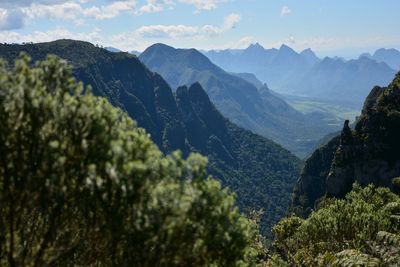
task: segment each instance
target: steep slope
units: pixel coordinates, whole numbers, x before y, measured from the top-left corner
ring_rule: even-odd
[[[232,73],[234,72],[230,73],[232,75],[240,78],[243,79],[252,84],[258,89],[264,86],[264,85],[254,74],[250,73]]]
[[[144,51],[138,58],[151,70],[161,74],[173,88],[183,85],[189,85],[198,81],[203,87],[220,112],[229,119],[240,126],[271,139],[277,142],[298,155],[302,156],[308,154],[313,143],[329,132],[336,130],[336,128],[322,121],[315,121],[295,110],[270,90],[259,89],[250,82],[226,72],[215,65],[207,58],[195,49],[177,49],[161,44],[155,44]]]
[[[356,105],[360,109],[363,101],[367,95],[369,89],[376,85],[384,86],[390,82],[395,73],[393,69],[386,64],[392,66],[397,64],[397,54],[392,50],[379,50],[372,56],[363,56],[358,59],[346,61],[339,58],[329,58],[319,59],[310,48],[298,53],[286,45],[282,45],[280,49],[266,49],[259,45],[251,45],[246,49],[232,54],[229,50],[203,52],[214,63],[228,71],[237,72],[246,72],[253,73],[262,81],[268,83],[271,89],[280,93],[317,98],[324,100],[335,101],[339,104],[345,104],[348,106]],[[342,101],[346,99],[349,101]]]
[[[192,151],[200,152],[209,158],[209,164],[208,171],[221,181],[224,186],[228,186],[237,194],[239,207],[244,211],[251,209],[265,209],[265,214],[261,223],[265,231],[282,216],[290,201],[290,192],[298,172],[300,161],[289,152],[271,141],[236,126],[221,115],[210,101],[207,95],[199,84],[193,84],[190,88],[182,87],[177,90],[175,95],[161,76],[148,70],[136,57],[127,53],[112,53],[96,47],[89,43],[69,40],[60,40],[55,42],[38,44],[16,45],[0,45],[0,57],[5,58],[10,61],[17,57],[21,52],[26,52],[35,60],[43,59],[48,54],[55,54],[65,59],[74,66],[73,71],[75,76],[86,84],[91,84],[94,94],[105,97],[113,104],[126,111],[130,116],[136,120],[139,126],[144,127],[151,137],[165,153],[178,149],[187,154]]]
[[[357,182],[363,186],[370,184],[387,187],[395,191],[392,180],[400,175],[400,144],[399,140],[400,132],[400,73],[398,73],[390,85],[386,88],[374,87],[365,101],[361,116],[356,123],[355,130],[351,130],[347,120],[340,136],[334,138],[326,145],[316,150],[306,163],[295,187],[292,207],[292,211],[303,216],[308,214],[321,197],[326,195],[330,197],[344,197],[346,193],[350,192],[353,183]]]

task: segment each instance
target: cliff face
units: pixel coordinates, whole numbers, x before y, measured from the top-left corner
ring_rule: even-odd
[[[329,173],[336,149],[338,148],[340,140],[340,136],[336,136],[327,143],[316,150],[307,160],[301,172],[300,177],[297,182],[294,189],[292,202],[290,211],[300,216],[305,217],[308,215],[315,206],[320,198],[324,196],[326,191],[326,178]]]
[[[375,87],[366,99],[362,113],[356,124],[355,129],[351,130],[346,120],[341,135],[332,139],[329,143],[315,151],[306,162],[295,188],[291,211],[305,217],[317,203],[320,198],[324,196],[341,198],[352,189],[352,183],[357,182],[363,186],[370,184],[387,187],[394,191],[397,190],[392,181],[400,175],[400,72],[387,88]]]
[[[353,132],[345,125],[342,133],[340,145],[335,154],[331,169],[327,179],[327,196],[342,197],[351,189],[352,183],[357,182],[363,186],[370,184],[387,187],[394,190],[392,179],[400,175],[400,72],[391,84],[386,88],[375,87],[367,98],[364,105],[363,112],[357,123]]]

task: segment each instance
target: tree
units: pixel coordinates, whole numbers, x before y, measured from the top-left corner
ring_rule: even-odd
[[[111,106],[106,99],[93,96],[89,89],[74,80],[71,75],[71,69],[66,62],[53,56],[32,66],[27,56],[21,56],[12,67],[2,62],[0,67],[0,266],[242,266],[255,265],[257,253],[253,245],[258,230],[254,222],[243,217],[234,205],[235,197],[205,172],[206,158],[193,153],[185,161],[177,151],[168,156],[162,154],[143,129],[137,128],[134,123],[125,113]]]

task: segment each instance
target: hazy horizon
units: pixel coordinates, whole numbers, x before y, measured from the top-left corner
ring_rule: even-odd
[[[266,48],[277,47],[285,43],[297,51],[310,48],[319,56],[338,56],[346,58],[354,58],[365,52],[373,53],[377,48],[391,48],[400,49],[400,32],[397,26],[397,12],[400,8],[400,1],[390,0],[379,2],[371,0],[359,2],[341,0],[332,2],[312,0],[305,2],[295,0],[279,1],[243,0],[52,0],[3,0],[0,4],[0,41],[9,43],[42,42],[65,38],[82,40],[105,46],[111,46],[126,51],[137,50],[142,51],[151,44],[162,43],[181,48],[195,48],[201,50],[237,48],[246,48],[249,44],[258,42]]]

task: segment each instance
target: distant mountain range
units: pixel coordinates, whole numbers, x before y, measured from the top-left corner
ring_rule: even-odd
[[[68,61],[73,67],[74,77],[91,86],[94,94],[105,97],[114,105],[125,111],[142,127],[150,134],[153,141],[166,153],[179,149],[185,156],[190,152],[199,152],[209,158],[208,172],[221,181],[223,186],[229,186],[237,195],[238,206],[244,211],[261,209],[265,211],[261,222],[264,232],[268,234],[267,230],[284,215],[289,203],[292,189],[299,171],[300,160],[276,143],[237,126],[222,116],[214,106],[200,84],[196,83],[188,87],[180,87],[174,93],[161,76],[148,70],[136,57],[128,53],[113,53],[84,42],[68,40],[60,40],[55,42],[23,45],[0,45],[0,57],[12,62],[22,52],[26,52],[35,60],[42,60],[49,54],[54,54]]]
[[[234,74],[225,71],[211,62],[206,56],[194,49],[178,49],[162,44],[155,44],[146,49],[138,58],[150,69],[162,75],[173,89],[183,85],[189,85],[198,81],[206,91],[212,101],[223,115],[238,125],[271,139],[277,142],[298,155],[305,156],[310,152],[316,142],[326,134],[337,129],[334,125],[330,125],[316,114],[304,115],[293,108],[275,93],[270,90],[266,85],[261,83],[253,74],[244,73]]]
[[[399,69],[399,51],[392,49],[388,50],[384,49],[377,50],[373,56],[366,54],[357,59],[347,61],[340,58],[318,58],[310,48],[298,53],[284,44],[278,49],[266,49],[259,44],[254,44],[243,50],[202,51],[211,61],[227,71],[253,73],[262,81],[267,83],[271,89],[281,93],[307,97],[312,97],[360,107],[370,88],[376,85],[384,85],[389,83],[396,73],[395,68]]]
[[[393,69],[397,71],[400,71],[400,51],[399,51],[395,49],[386,49],[383,48],[376,50],[374,54],[372,55],[368,53],[365,53],[360,56],[360,58],[365,57],[372,59],[378,62],[383,62],[385,63]]]
[[[105,47],[106,50],[110,52],[116,53],[123,52],[123,51],[117,48],[113,47]],[[134,55],[139,56],[141,52],[134,50],[130,51],[129,53]]]

